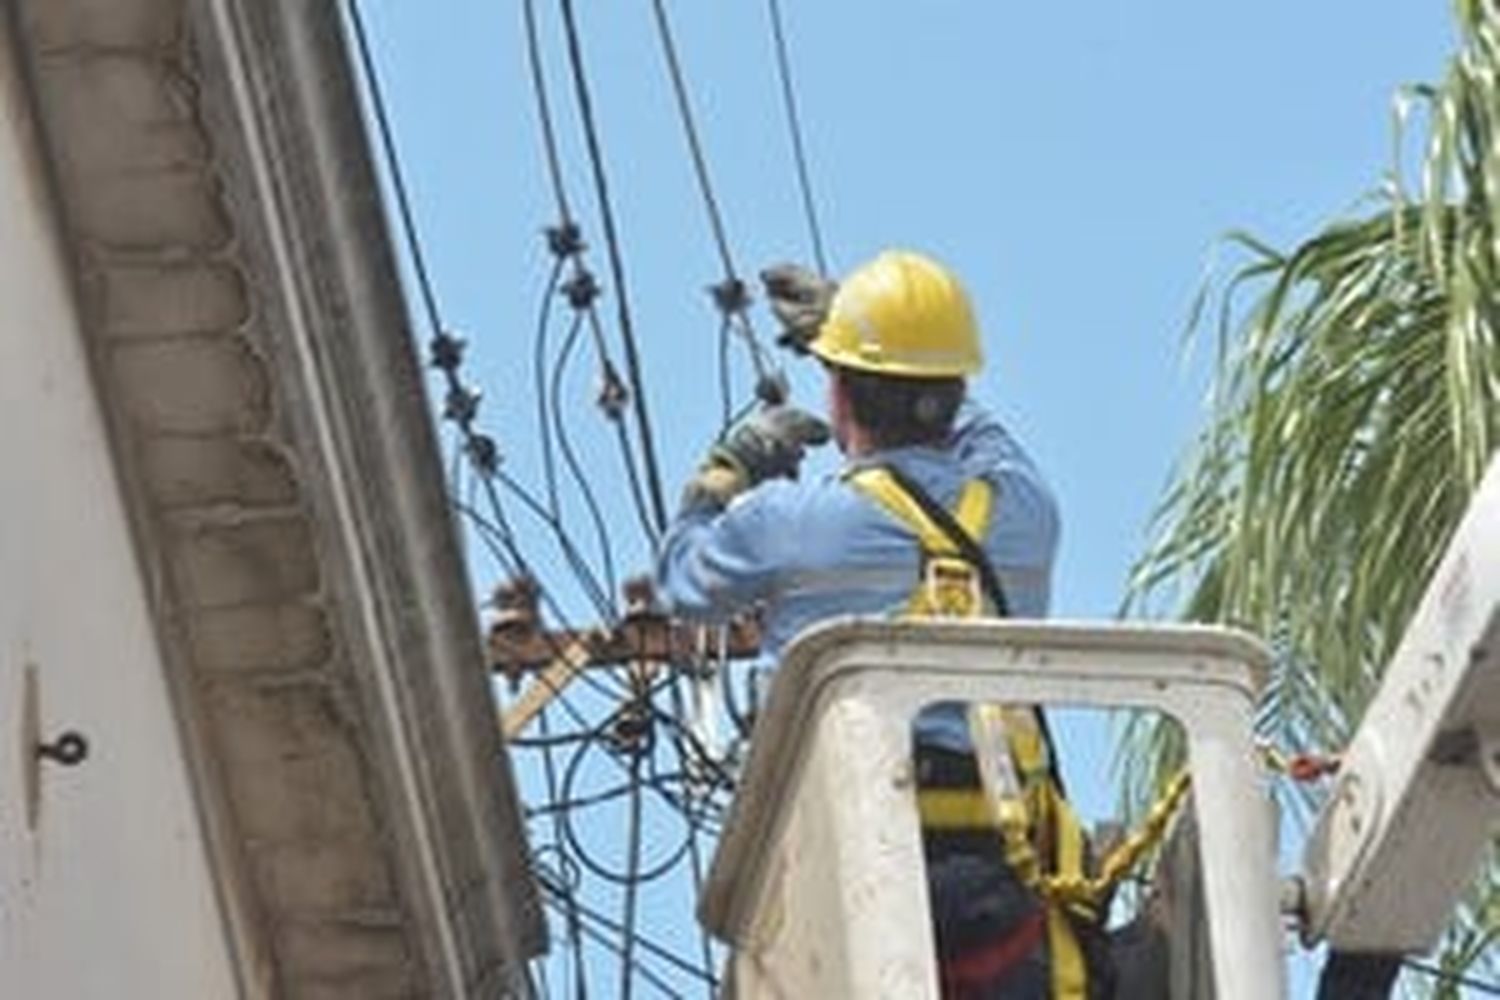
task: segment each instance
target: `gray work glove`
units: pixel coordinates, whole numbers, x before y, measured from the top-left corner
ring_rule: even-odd
[[[706,507],[721,509],[737,494],[771,478],[796,478],[807,447],[819,446],[830,440],[831,432],[827,423],[811,413],[790,405],[778,404],[761,407],[726,433],[712,448],[693,480],[688,484],[683,497],[683,509]]]
[[[800,265],[786,263],[775,265],[761,272],[761,278],[769,305],[782,328],[777,343],[803,354],[826,319],[838,284]]]

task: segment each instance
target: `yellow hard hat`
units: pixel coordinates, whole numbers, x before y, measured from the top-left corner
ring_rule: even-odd
[[[962,377],[977,373],[983,364],[979,333],[967,295],[953,273],[932,259],[910,251],[888,250],[850,274],[840,285],[826,319],[808,346],[812,354],[834,365],[881,374],[922,378]]]

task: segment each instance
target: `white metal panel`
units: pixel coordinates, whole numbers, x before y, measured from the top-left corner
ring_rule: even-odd
[[[1416,611],[1345,757],[1338,780],[1305,851],[1309,935],[1350,951],[1423,952],[1435,942],[1473,876],[1488,839],[1500,828],[1500,789],[1493,777],[1500,769],[1500,583],[1500,460],[1490,467]]]
[[[208,1000],[235,995],[228,957],[143,590],[71,303],[63,259],[54,241],[45,186],[31,154],[34,145],[0,16],[0,239],[0,457],[0,662],[0,989],[6,996],[86,1000],[121,997]],[[72,728],[89,738],[90,756],[80,766],[34,765],[34,746],[28,728],[44,741]]]

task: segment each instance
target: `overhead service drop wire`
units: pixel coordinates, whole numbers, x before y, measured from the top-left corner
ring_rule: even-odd
[[[584,65],[583,53],[572,0],[561,0],[570,65],[609,259],[612,280],[615,287],[615,300],[639,435],[641,452],[656,529],[660,532],[665,530],[668,522],[667,510],[646,401],[639,354],[629,308],[623,262],[604,169],[603,157]]]
[[[653,549],[659,546],[660,533],[656,530],[645,502],[645,494],[638,466],[633,456],[633,452],[627,428],[623,420],[612,420],[620,450],[623,456],[628,489],[643,530]]]
[[[546,379],[548,336],[552,306],[561,282],[561,274],[566,262],[564,258],[558,257],[552,263],[539,311],[533,343],[533,376],[537,413],[537,422],[548,508],[556,516],[559,512],[559,503],[556,471],[548,413],[548,390]]]
[[[624,898],[622,921],[624,928],[620,997],[624,1000],[631,1000],[633,993],[633,956],[637,932],[636,927],[641,859],[641,811],[642,807],[640,782],[641,752],[631,753],[630,775],[631,783],[628,804],[627,837],[628,879],[623,888]]]
[[[565,898],[565,925],[567,929],[573,975],[575,1000],[586,1000],[587,990],[584,977],[582,945],[578,929],[578,917],[572,893],[568,892]],[[551,744],[544,744],[542,748],[544,777],[549,800],[556,802],[560,795],[556,765]],[[547,707],[543,706],[538,715],[538,727],[541,735],[545,740],[551,736]],[[554,842],[561,851],[564,836],[560,818],[555,815],[551,819]]]
[[[607,621],[613,620],[612,595],[605,592],[570,537],[562,528],[557,518],[549,513],[545,505],[514,479],[502,471],[496,470],[492,476],[529,511],[539,520],[551,527],[558,540],[560,549],[576,580],[598,615]]]
[[[688,835],[689,851],[688,858],[695,899],[702,896],[704,882],[704,866],[698,838],[699,832],[691,814],[693,795],[690,782],[685,780],[683,784],[687,809],[689,831]],[[685,699],[680,689],[681,672],[672,671],[670,687],[673,714],[680,719],[686,715]],[[705,969],[713,968],[711,944],[706,927],[700,924],[698,928],[701,957]],[[673,745],[678,749],[680,762],[685,776],[688,768],[687,754],[682,751],[682,744],[677,740],[672,740]]]
[[[368,35],[358,2],[350,0],[346,6],[372,115],[375,121],[384,164],[396,207],[403,240],[432,336],[436,340],[450,338],[442,316],[435,289],[428,270],[388,111]],[[476,446],[479,440],[473,427],[471,413],[469,417],[455,419],[484,488],[499,531],[495,537],[510,558],[501,564],[510,563],[514,569],[532,576],[528,562],[521,553],[505,520],[503,509],[492,478],[478,467],[481,461]],[[445,366],[443,370],[451,396],[468,391],[459,380],[454,367]]]
[[[707,982],[714,982],[703,971],[685,962],[670,950],[642,935],[636,934],[638,944],[642,951],[686,974]],[[597,924],[598,928],[584,924],[585,932],[596,936],[596,940],[618,954],[620,950],[618,945],[604,938],[600,927],[615,935],[623,936],[621,925],[600,913],[582,904],[578,904],[579,911],[587,920]],[[539,880],[544,896],[556,897],[563,894],[561,890],[545,880]],[[670,995],[681,996],[670,989],[665,983],[658,979],[653,985]],[[637,967],[645,978],[648,970],[638,962]]]
[[[734,278],[736,274],[721,212],[711,184],[699,134],[693,115],[678,54],[663,0],[652,0],[657,31],[669,72],[680,119],[682,123],[693,167],[709,220],[713,237],[725,277]]]
[[[564,463],[584,502],[596,534],[608,595],[612,619],[618,617],[615,602],[617,587],[612,550],[607,528],[597,498],[574,449],[562,415],[561,400],[562,381],[582,324],[586,317],[580,313],[571,327],[559,352],[551,374],[551,419]]]
[[[426,265],[391,125],[368,36],[358,0],[350,0],[346,5],[356,45],[357,54],[380,140],[383,157],[400,219],[403,238],[429,323],[434,333],[443,332],[443,325],[434,289]]]
[[[583,248],[567,195],[562,173],[555,128],[546,83],[535,9],[535,0],[523,0],[527,58],[548,173],[562,229],[569,230],[579,242],[565,257],[571,262],[573,281],[592,280],[581,259]],[[654,549],[658,543],[658,532],[642,491],[633,446],[626,432],[619,435],[627,477],[646,538]],[[606,372],[614,371],[614,366],[595,305],[591,299],[584,309],[588,316],[589,328],[599,362]]]
[[[767,0],[784,107],[789,129],[803,209],[818,270],[825,277],[829,277],[829,268],[821,229],[813,196],[802,130],[792,77],[782,14],[779,0]]]
[[[685,1000],[684,994],[680,993],[659,976],[638,961],[632,960],[635,968],[643,978],[665,996]],[[580,922],[579,928],[585,936],[589,937],[624,960],[624,953],[622,947],[602,930],[587,923]],[[555,908],[561,908],[562,904],[559,899],[564,893],[543,879],[538,879],[538,883],[543,890],[543,900]],[[605,918],[599,917],[598,923],[611,930],[616,926]],[[591,911],[580,909],[580,912],[585,914],[587,919],[594,919],[599,916]]]
[[[653,865],[641,869],[638,858],[633,870],[628,863],[624,870],[614,868],[589,851],[582,837],[571,808],[563,808],[553,813],[562,820],[565,842],[582,866],[601,880],[619,887],[656,881],[670,872],[688,853],[686,836]],[[580,744],[570,755],[562,773],[560,794],[564,803],[587,802],[594,797],[576,791],[583,763],[591,751],[600,748],[600,738]],[[628,787],[634,791],[649,787],[639,780],[638,765],[626,765],[606,749],[604,754],[628,776]],[[685,830],[691,826],[690,817],[684,816]]]
[[[360,71],[363,77],[398,212],[400,226],[418,284],[433,338],[448,338],[436,295],[428,271],[396,144],[366,29],[356,0],[349,0],[347,7],[356,45]],[[478,484],[483,490],[494,521],[483,518],[471,503],[464,509],[471,522],[487,527],[480,537],[508,572],[529,577],[537,584],[539,601],[564,629],[571,629],[562,608],[521,553],[506,518],[496,482],[498,476],[481,468],[474,450],[469,453]],[[585,670],[580,676],[586,685],[611,697],[617,694]],[[478,444],[480,439],[468,421],[456,421],[469,447]],[[444,368],[450,392],[465,390],[452,367]],[[542,506],[507,478],[508,485],[535,511]],[[548,632],[543,632],[554,658],[561,659],[565,653]],[[454,506],[464,507],[455,496]],[[626,467],[634,474],[633,462]]]
[[[524,0],[523,8],[527,54],[532,87],[537,106],[539,124],[542,130],[545,159],[560,219],[566,225],[573,221],[564,185],[556,136],[545,80],[535,13],[535,0]]]
[[[733,421],[733,393],[731,371],[730,343],[732,324],[730,317],[726,316],[721,321],[717,343],[718,348],[717,361],[719,392],[721,404],[721,432],[727,432]]]
[[[551,514],[550,503],[541,503],[498,470],[498,452],[493,441],[476,431],[473,419],[478,396],[461,383],[457,373],[460,344],[446,330],[417,229],[388,114],[380,88],[368,35],[356,4],[348,4],[351,27],[384,156],[384,160],[407,251],[435,345],[448,360],[442,365],[450,394],[450,416],[462,436],[474,477],[473,486],[483,490],[493,520],[484,517],[470,504],[453,501],[480,529],[475,533],[503,567],[538,580],[521,552],[506,517],[499,493],[501,486],[516,494],[534,513]],[[649,426],[642,406],[638,413],[643,445],[643,455],[656,487],[657,524],[664,522],[664,509],[654,463]],[[541,587],[539,597],[550,614],[566,629],[566,617],[550,591]],[[639,370],[632,337],[627,339],[638,406],[641,402]],[[672,996],[677,993],[658,978],[642,969],[643,979]],[[558,704],[585,725],[582,715],[556,689]],[[586,671],[581,678],[591,687],[614,693]],[[549,633],[547,639],[556,658],[564,654]],[[613,247],[617,277],[620,272],[617,247]],[[575,953],[576,970],[584,964]],[[573,548],[564,537],[564,549]],[[627,966],[635,966],[627,953]]]
[[[727,321],[737,328],[746,343],[757,380],[763,382],[770,376],[766,356],[745,310],[748,300],[733,260],[720,207],[712,185],[699,131],[694,117],[675,40],[663,0],[653,0],[653,10],[658,36],[669,73],[679,117],[723,272],[723,283],[712,291]],[[721,356],[723,351],[722,340],[728,326],[721,333]]]

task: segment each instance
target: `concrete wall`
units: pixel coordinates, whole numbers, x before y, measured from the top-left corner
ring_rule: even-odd
[[[0,767],[0,989],[6,996],[68,1000],[125,997],[209,999],[236,995],[225,935],[212,887],[147,604],[71,298],[63,255],[57,244],[46,184],[38,166],[6,20],[0,15],[0,424]],[[37,733],[45,741],[70,728],[87,736],[91,754],[77,767],[33,763],[28,701],[36,709]]]

